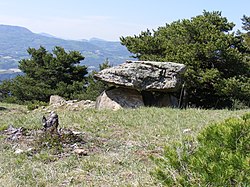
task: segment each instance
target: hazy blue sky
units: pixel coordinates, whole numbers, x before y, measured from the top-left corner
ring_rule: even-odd
[[[108,40],[119,40],[119,36],[124,36],[138,34],[143,30],[150,29],[157,29],[158,27],[179,19],[190,18],[202,14],[203,10],[212,11],[222,11],[222,15],[228,18],[228,20],[234,22],[237,28],[241,28],[241,19],[244,14],[250,17],[250,0],[0,0],[0,24],[16,25],[25,27],[36,33],[45,32],[61,38],[72,39],[88,39],[92,37],[96,37]]]

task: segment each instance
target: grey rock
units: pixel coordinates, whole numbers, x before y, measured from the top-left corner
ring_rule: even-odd
[[[58,116],[53,110],[48,117],[48,118],[47,120],[45,116],[43,116],[42,121],[43,126],[45,131],[49,130],[48,131],[52,134],[54,134],[57,133],[58,135],[58,131],[59,121]]]
[[[16,128],[11,125],[9,125],[8,129],[4,130],[4,133],[9,136],[8,137],[7,139],[12,141],[19,140],[25,133],[25,129],[22,127]]]
[[[117,110],[123,108],[137,108],[143,106],[144,106],[143,100],[141,94],[137,90],[122,88],[116,88],[108,90],[107,90],[102,93],[97,99],[96,104],[96,109],[108,109]]]
[[[179,87],[181,84],[181,77],[186,70],[186,65],[170,62],[164,62],[142,61],[128,61],[124,63],[101,71],[95,74],[95,78],[112,85],[131,88],[136,89],[140,91],[144,90],[149,91],[156,91],[173,92],[179,89]]]

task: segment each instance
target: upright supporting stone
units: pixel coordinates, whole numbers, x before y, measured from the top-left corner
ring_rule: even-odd
[[[125,88],[114,88],[105,91],[97,98],[96,103],[96,109],[108,109],[117,110],[123,108],[135,108],[139,107],[144,106],[143,100],[141,94],[136,90],[129,89]]]

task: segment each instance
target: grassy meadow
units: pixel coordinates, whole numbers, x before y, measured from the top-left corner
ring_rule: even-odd
[[[215,122],[222,121],[227,118],[240,116],[250,110],[239,110],[235,111],[225,110],[213,110],[191,109],[184,110],[165,108],[145,108],[136,109],[125,109],[116,111],[104,110],[98,111],[94,109],[89,109],[77,111],[73,111],[58,109],[56,111],[59,116],[59,128],[65,128],[80,132],[82,132],[85,142],[81,147],[87,151],[87,156],[80,156],[73,153],[65,155],[55,155],[51,154],[45,150],[34,153],[24,152],[20,154],[15,153],[16,148],[21,148],[19,142],[7,142],[5,133],[0,134],[0,186],[10,187],[15,186],[104,186],[162,186],[149,174],[155,167],[154,163],[150,160],[149,156],[161,156],[164,146],[174,141],[180,141],[187,133],[195,136],[198,132],[206,126]],[[0,103],[0,130],[2,131],[8,128],[9,124],[15,127],[23,127],[27,129],[41,129],[42,125],[41,120],[43,115],[48,115],[41,109],[35,110],[29,112],[26,106]]]

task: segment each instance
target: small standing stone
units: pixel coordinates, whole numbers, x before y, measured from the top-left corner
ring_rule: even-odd
[[[45,131],[49,130],[52,133],[57,133],[58,135],[58,129],[57,129],[59,125],[59,121],[58,116],[53,110],[50,114],[50,115],[47,120],[45,116],[43,116],[42,120],[43,126]]]

